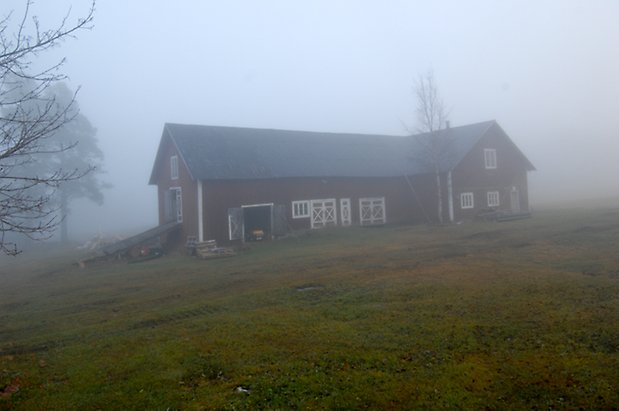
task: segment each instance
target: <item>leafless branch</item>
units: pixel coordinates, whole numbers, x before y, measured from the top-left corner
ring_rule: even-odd
[[[445,128],[449,114],[439,93],[433,71],[429,71],[425,74],[420,74],[415,82],[413,90],[416,98],[417,106],[416,110],[418,126],[416,140],[415,161],[422,163],[427,167],[429,172],[434,174],[436,183],[437,215],[440,224],[443,220],[441,166],[451,153],[451,142],[447,134],[443,132]]]
[[[55,28],[44,29],[36,15],[32,15],[33,0],[26,0],[24,9],[13,30],[11,25],[15,15],[13,11],[0,19],[0,252],[16,255],[19,251],[13,239],[14,233],[35,239],[49,238],[60,222],[53,199],[55,192],[61,184],[81,178],[92,170],[64,170],[61,165],[50,160],[50,155],[74,149],[75,143],[67,143],[63,146],[52,146],[47,142],[60,129],[78,115],[74,94],[68,104],[60,105],[48,91],[51,86],[67,77],[60,70],[65,62],[64,58],[43,68],[33,69],[33,62],[46,51],[58,46],[66,40],[75,37],[79,31],[92,28],[95,6],[94,0],[85,17],[72,21],[70,8]]]

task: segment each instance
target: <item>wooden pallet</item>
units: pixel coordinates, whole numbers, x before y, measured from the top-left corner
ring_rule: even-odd
[[[199,243],[196,243],[195,247],[196,257],[203,259],[210,259],[215,258],[228,257],[236,255],[236,252],[232,248],[224,247],[218,247],[215,240],[210,240]]]

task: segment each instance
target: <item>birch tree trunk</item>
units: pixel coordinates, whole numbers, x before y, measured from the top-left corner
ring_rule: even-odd
[[[443,210],[442,187],[440,175],[440,172],[437,167],[435,170],[436,181],[437,197],[437,215],[439,224],[443,224]]]

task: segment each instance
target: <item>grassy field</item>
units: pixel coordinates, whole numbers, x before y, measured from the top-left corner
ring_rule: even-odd
[[[309,232],[294,238],[259,244],[233,258],[204,261],[176,255],[137,264],[111,263],[80,269],[70,264],[77,256],[65,253],[38,253],[38,262],[22,257],[0,261],[0,409],[360,409],[426,409],[449,408],[478,409],[612,409],[619,404],[619,209],[541,211],[533,219],[502,223],[479,223],[440,227],[395,227],[335,229]]]

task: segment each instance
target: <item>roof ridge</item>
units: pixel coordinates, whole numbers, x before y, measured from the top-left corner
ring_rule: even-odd
[[[214,179],[223,179],[305,177],[373,177],[400,176],[406,171],[407,176],[428,172],[423,162],[411,160],[413,153],[421,150],[418,140],[425,141],[432,136],[425,133],[417,140],[414,135],[382,135],[251,128],[245,127],[218,126],[172,123],[165,123],[163,139],[175,147],[193,180]],[[453,139],[453,156],[440,167],[446,170],[453,169],[480,138],[496,127],[500,128],[495,119],[448,128],[446,135]],[[156,162],[160,160],[160,149]]]
[[[427,134],[427,132],[400,135],[394,134],[381,134],[373,133],[351,132],[316,131],[314,130],[304,130],[277,128],[270,128],[252,127],[238,126],[216,125],[190,124],[186,123],[170,123],[168,122],[163,125],[168,130],[172,127],[192,127],[204,129],[213,128],[232,130],[247,130],[269,132],[297,133],[318,134],[338,136],[360,136],[383,137],[393,137],[397,138],[402,137],[412,137]],[[449,127],[448,129],[442,129],[441,131],[472,127],[487,123],[488,125],[488,130],[493,124],[497,124],[495,119],[480,122]],[[173,136],[173,135],[170,130],[170,135]]]
[[[249,127],[239,126],[206,125],[180,123],[165,123],[166,126],[173,126],[203,128],[201,129],[215,128],[231,130],[246,130],[268,132],[297,133],[332,135],[360,136],[381,137],[406,137],[409,135],[382,134],[374,133],[348,132],[319,131],[313,130],[300,130],[296,129],[274,128]]]

